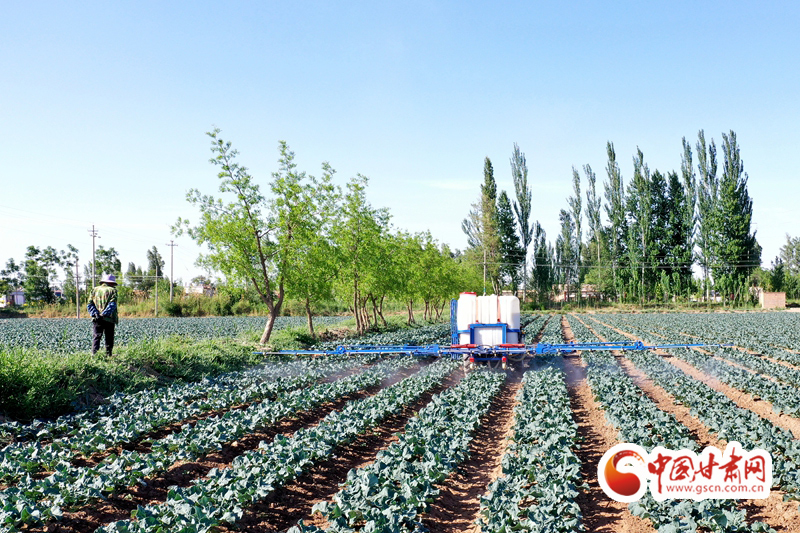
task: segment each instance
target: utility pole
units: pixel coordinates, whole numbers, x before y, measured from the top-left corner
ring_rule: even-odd
[[[156,270],[155,283],[155,307],[154,314],[157,318],[158,306],[158,281],[159,277],[158,274],[158,270]]]
[[[76,318],[80,318],[80,296],[79,279],[78,275],[79,269],[79,261],[76,257],[75,272],[76,298]]]
[[[484,245],[483,252],[484,257],[483,260],[483,294],[485,297],[486,293],[486,249]]]
[[[165,244],[171,248],[170,255],[171,253],[170,272],[170,302],[174,301],[173,300],[174,272],[173,268],[174,264],[174,247],[178,246],[172,239],[169,244]]]
[[[91,230],[86,230],[89,231],[92,237],[93,246],[92,255],[92,290],[95,286],[96,275],[95,268],[96,259],[95,261],[95,242],[96,238],[100,238],[94,225],[93,225]]]

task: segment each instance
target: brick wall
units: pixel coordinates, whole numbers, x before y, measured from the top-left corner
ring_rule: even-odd
[[[786,297],[785,292],[762,292],[760,295],[759,300],[763,309],[786,308]]]

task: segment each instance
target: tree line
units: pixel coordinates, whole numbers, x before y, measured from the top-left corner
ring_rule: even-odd
[[[461,225],[470,245],[464,255],[483,268],[489,284],[496,292],[502,287],[525,290],[522,296],[545,301],[558,292],[580,300],[584,283],[605,299],[621,302],[687,300],[695,294],[710,298],[712,290],[722,294],[725,300],[740,302],[751,299],[749,288],[753,273],[760,267],[761,250],[752,227],[752,201],[748,192],[748,181],[735,132],[722,133],[721,162],[713,138],[708,143],[701,129],[694,146],[683,137],[679,171],[650,169],[640,148],[633,156],[633,173],[626,186],[613,144],[607,142],[606,178],[601,192],[592,165],[572,169],[572,193],[559,213],[560,231],[552,244],[539,223],[532,218],[532,197],[525,156],[515,143],[510,160],[515,198],[512,203],[504,190],[498,197],[492,162],[486,157],[480,196]],[[696,265],[702,273],[701,279],[695,279],[693,269]]]
[[[0,294],[8,294],[12,291],[21,289],[27,301],[36,304],[54,304],[74,302],[79,288],[85,301],[86,295],[99,280],[104,273],[115,275],[119,283],[120,301],[125,302],[133,299],[134,291],[149,293],[154,289],[157,279],[162,279],[168,287],[170,280],[162,274],[165,262],[155,246],[146,252],[147,265],[144,269],[131,261],[124,273],[118,251],[113,247],[106,248],[101,245],[96,248],[94,261],[90,260],[83,263],[82,275],[76,273],[75,267],[78,262],[78,249],[69,243],[66,250],[59,250],[50,246],[44,248],[29,246],[22,261],[16,261],[12,258],[8,259],[5,266],[0,272]]]
[[[480,279],[473,264],[434,239],[429,233],[411,234],[391,227],[388,209],[372,207],[366,196],[368,178],[358,174],[341,187],[333,182],[335,171],[327,162],[322,164],[319,177],[298,169],[294,154],[283,140],[279,144],[279,169],[272,174],[265,190],[238,160],[238,151],[215,130],[207,133],[211,141],[212,163],[218,170],[219,196],[207,195],[195,189],[189,191],[186,198],[201,214],[196,224],[180,217],[172,230],[177,235],[186,234],[209,251],[198,259],[198,264],[210,270],[222,272],[228,280],[245,283],[254,290],[268,309],[269,315],[261,339],[262,344],[269,340],[274,323],[288,297],[300,301],[305,309],[310,334],[314,336],[313,315],[320,304],[333,299],[347,306],[355,317],[358,333],[386,322],[383,311],[386,300],[404,302],[410,323],[415,322],[414,305],[423,305],[425,319],[440,317],[453,294],[479,286]]]
[[[786,292],[787,298],[800,299],[800,237],[793,237],[787,233],[785,237],[787,242],[779,249],[779,255],[772,261],[770,270],[759,269],[758,277],[759,283],[769,291]]]

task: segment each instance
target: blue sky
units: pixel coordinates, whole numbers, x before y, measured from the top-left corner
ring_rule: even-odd
[[[214,193],[218,185],[204,133],[215,126],[241,151],[241,161],[265,187],[277,164],[277,140],[287,140],[301,168],[314,175],[326,159],[336,169],[340,184],[358,172],[370,177],[369,197],[374,206],[390,208],[395,226],[411,231],[430,230],[437,239],[460,249],[467,244],[459,225],[478,196],[484,156],[492,159],[499,188],[513,191],[508,160],[515,141],[527,156],[535,215],[553,240],[558,232],[558,213],[571,193],[571,168],[591,163],[600,181],[605,181],[606,141],[614,142],[626,184],[632,174],[631,159],[638,145],[651,169],[679,170],[682,136],[694,143],[701,128],[720,145],[722,132],[736,131],[754,203],[754,220],[767,267],[788,233],[800,236],[798,168],[793,161],[800,143],[798,95],[800,91],[800,9],[791,2],[705,2],[626,2],[495,3],[431,2],[364,2],[21,2],[6,4],[0,24],[0,180],[0,261],[23,258],[27,245],[80,248],[82,262],[91,255],[89,227],[97,225],[103,245],[117,248],[123,262],[146,263],[145,251],[155,244],[166,257],[171,225],[178,217],[197,218],[184,196],[190,187]],[[201,271],[192,265],[200,250],[185,236],[175,250],[175,276],[187,279]]]

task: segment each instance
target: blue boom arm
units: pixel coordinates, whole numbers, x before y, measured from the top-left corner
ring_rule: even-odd
[[[341,345],[333,350],[286,350],[278,352],[253,352],[257,354],[312,355],[398,354],[425,357],[450,357],[456,360],[474,358],[475,362],[499,360],[509,356],[570,354],[585,351],[639,351],[682,348],[732,346],[728,344],[667,344],[647,345],[638,340],[634,341],[558,344],[540,343],[527,345],[519,344],[512,344],[493,346],[465,345],[427,345],[423,346],[409,345]]]

